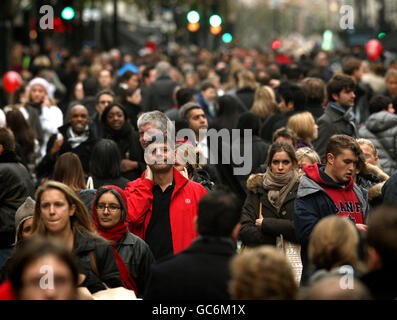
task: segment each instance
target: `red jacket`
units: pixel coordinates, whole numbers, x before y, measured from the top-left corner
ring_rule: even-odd
[[[174,168],[173,170],[175,185],[171,198],[171,202],[169,211],[174,254],[186,249],[197,236],[193,223],[193,218],[197,216],[198,210],[198,202],[207,192],[205,188],[197,183],[187,179],[183,176]],[[151,217],[152,211],[153,196],[152,189],[154,185],[153,181],[144,178],[145,172],[143,172],[142,177],[129,183],[125,189],[125,193],[127,198],[128,210],[127,220],[131,232],[145,240],[146,231]]]

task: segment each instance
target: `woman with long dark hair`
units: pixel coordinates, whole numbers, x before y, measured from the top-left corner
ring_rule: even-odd
[[[140,177],[142,173],[142,169],[140,167],[139,162],[143,163],[144,161],[142,149],[139,142],[139,135],[127,121],[127,114],[123,106],[119,104],[111,104],[106,107],[102,115],[101,119],[104,129],[104,133],[103,137],[115,141],[119,149],[121,157],[121,170],[124,177],[131,181]]]

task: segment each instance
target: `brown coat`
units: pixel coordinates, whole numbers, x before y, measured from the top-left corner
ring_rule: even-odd
[[[276,245],[276,237],[282,234],[284,239],[291,242],[298,243],[295,233],[293,221],[294,203],[297,193],[299,182],[295,184],[287,196],[279,212],[271,205],[268,199],[268,191],[264,190],[262,184],[263,178],[263,174],[252,174],[247,181],[247,188],[249,192],[242,210],[241,226],[239,234],[239,238],[246,246],[255,246],[267,244],[270,245]],[[255,221],[259,218],[260,202],[262,203],[262,213],[263,221],[260,228],[255,225]]]

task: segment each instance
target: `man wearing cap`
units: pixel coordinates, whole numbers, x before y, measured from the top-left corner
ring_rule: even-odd
[[[58,128],[63,124],[63,114],[59,107],[56,106],[49,96],[49,90],[50,84],[44,78],[36,77],[30,81],[27,88],[28,92],[27,104],[37,109],[39,113],[39,117],[41,125],[43,132],[43,140],[41,144],[40,152],[43,157],[45,156],[47,143],[51,135],[56,133]]]

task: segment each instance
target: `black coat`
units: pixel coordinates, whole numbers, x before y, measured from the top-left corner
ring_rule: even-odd
[[[20,163],[17,160],[14,152],[6,151],[0,155],[0,248],[10,247],[15,242],[15,214],[17,210],[24,202],[28,196],[34,197],[35,190],[30,176],[26,168]]]
[[[117,145],[121,155],[121,159],[128,159],[132,161],[136,161],[140,164],[138,168],[127,172],[123,172],[121,175],[131,181],[136,179],[140,177],[145,167],[144,162],[144,153],[139,141],[139,135],[127,121],[120,130],[116,131],[110,128],[108,125],[104,125],[104,134],[103,138],[108,139],[115,141]]]
[[[325,158],[325,153],[326,147],[331,136],[335,134],[343,134],[348,135],[354,138],[357,138],[357,132],[356,123],[348,119],[349,113],[342,113],[329,105],[328,105],[325,110],[323,115],[319,118],[317,122],[318,128],[318,138],[315,140],[313,142],[314,147],[317,152],[322,160]]]
[[[152,271],[150,280],[145,295],[145,299],[192,300],[225,300],[230,299],[228,291],[228,284],[230,280],[230,276],[229,263],[236,250],[234,243],[229,239],[220,239],[203,237],[199,237],[185,250],[152,266]]]
[[[117,242],[116,249],[117,251],[125,263],[129,271],[137,286],[139,296],[143,296],[145,289],[149,279],[150,273],[150,269],[151,265],[155,262],[153,255],[147,243],[143,240],[137,236],[129,232],[128,231],[118,243]]]
[[[397,297],[397,279],[395,269],[390,270],[384,269],[373,271],[363,275],[360,279],[367,287],[372,295],[373,299],[378,300],[395,300]]]
[[[298,243],[295,233],[294,222],[293,224],[294,203],[297,193],[299,182],[295,184],[287,196],[279,212],[272,206],[268,199],[268,191],[262,188],[263,174],[258,174],[251,176],[248,180],[247,185],[249,193],[242,209],[241,226],[239,233],[239,237],[244,245],[251,246],[266,245],[276,245],[276,237],[282,234],[284,239],[291,242]],[[260,228],[255,225],[255,221],[259,218],[260,202],[262,202],[262,212],[263,222]]]
[[[171,108],[175,104],[173,98],[173,94],[175,87],[179,84],[172,80],[169,76],[163,76],[156,79],[156,81],[152,83],[143,90],[142,96],[142,100],[141,104],[146,113],[148,111],[158,110],[163,112]]]
[[[47,144],[46,154],[37,167],[36,172],[38,178],[48,177],[52,176],[56,160],[61,155],[67,152],[72,152],[79,156],[82,166],[85,174],[88,176],[89,172],[89,164],[92,150],[98,140],[98,139],[91,125],[90,124],[89,131],[89,136],[87,140],[83,142],[78,146],[73,149],[71,145],[68,141],[67,134],[70,124],[66,124],[58,128],[58,132],[62,134],[64,138],[64,141],[59,151],[52,158],[50,152],[57,138],[57,134],[52,135],[49,140]]]
[[[77,256],[82,271],[87,277],[81,285],[86,287],[92,293],[106,289],[103,283],[107,286],[111,288],[119,287],[123,286],[117,263],[111,246],[105,239],[97,237],[88,233],[88,232],[84,230],[80,233],[77,231],[75,232],[74,239],[73,253]],[[89,255],[90,251],[94,253],[97,268],[99,272],[99,278],[96,274],[90,261]]]

